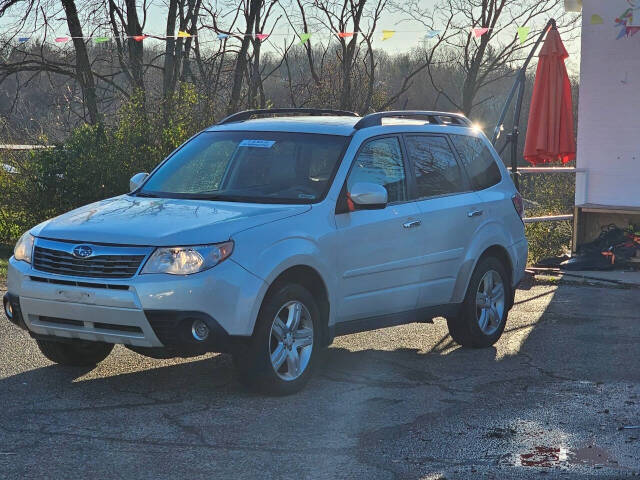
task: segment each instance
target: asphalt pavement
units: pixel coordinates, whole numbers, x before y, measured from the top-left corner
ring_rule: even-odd
[[[165,361],[148,359],[119,347],[94,370],[54,366],[44,358],[28,335],[0,317],[0,478],[133,478],[138,479],[353,478],[464,479],[487,478],[623,478],[640,476],[640,290],[564,285],[539,285],[519,291],[504,336],[492,349],[464,350],[452,343],[442,318],[431,324],[414,324],[338,338],[328,350],[326,361],[302,393],[279,399],[248,393],[238,383],[229,358],[224,355]]]

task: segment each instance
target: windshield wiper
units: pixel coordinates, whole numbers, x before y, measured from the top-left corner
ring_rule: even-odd
[[[135,194],[137,197],[150,198],[160,198],[160,196],[156,194],[148,192],[139,192]]]

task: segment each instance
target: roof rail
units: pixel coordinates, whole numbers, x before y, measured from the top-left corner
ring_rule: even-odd
[[[302,114],[312,116],[318,116],[329,115],[340,116],[359,117],[359,114],[350,111],[326,109],[302,108],[279,108],[275,109],[263,109],[247,110],[235,113],[228,116],[216,124],[221,125],[234,122],[239,122],[251,119],[252,117],[259,116],[266,116],[282,114]]]
[[[383,118],[401,118],[421,120],[425,120],[431,123],[441,125],[453,125],[469,127],[473,124],[468,118],[461,114],[443,112],[429,111],[387,111],[369,114],[362,118],[353,128],[360,129],[382,125]]]

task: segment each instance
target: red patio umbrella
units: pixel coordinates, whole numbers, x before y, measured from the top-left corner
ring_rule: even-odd
[[[565,59],[569,56],[564,46],[557,29],[553,28],[548,31],[546,39],[540,52],[529,115],[524,154],[525,159],[533,165],[555,162],[561,162],[565,164],[575,158],[576,150],[571,89],[570,83],[565,64]]]

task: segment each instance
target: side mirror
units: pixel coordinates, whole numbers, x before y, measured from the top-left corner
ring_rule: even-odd
[[[130,182],[130,192],[136,191],[148,176],[150,174],[141,172],[142,173],[138,173],[131,177]]]
[[[379,184],[364,182],[353,184],[348,194],[356,209],[382,209],[386,207],[388,202],[388,197],[387,190]]]

